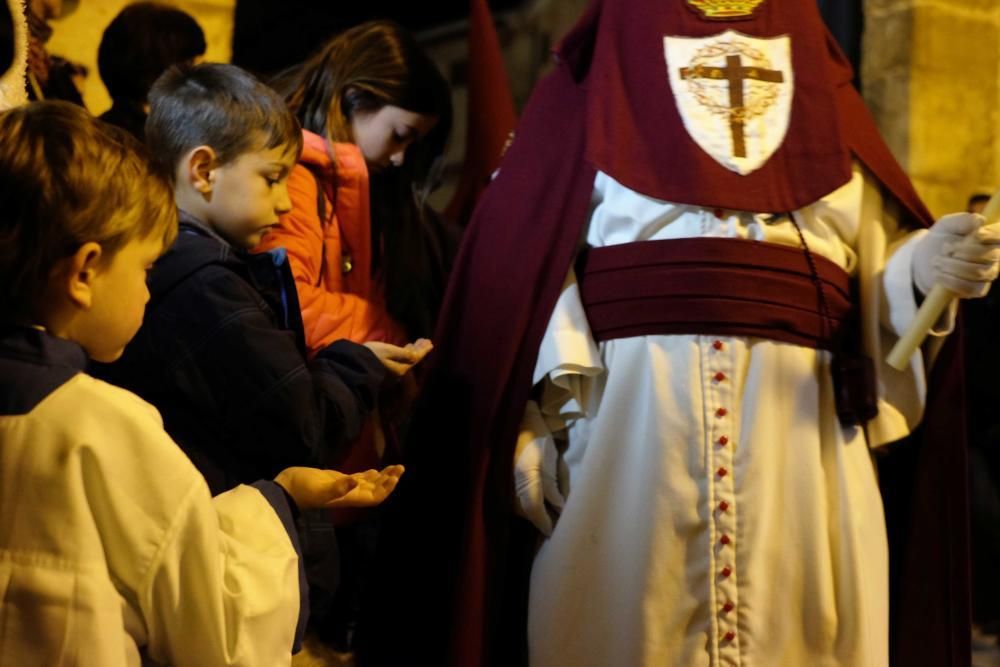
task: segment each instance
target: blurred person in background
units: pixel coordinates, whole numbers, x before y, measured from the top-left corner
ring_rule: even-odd
[[[171,65],[201,61],[206,49],[206,40],[202,29],[193,17],[181,10],[166,4],[157,2],[139,2],[125,7],[112,21],[104,31],[98,51],[98,67],[100,75],[112,99],[112,107],[100,116],[101,120],[125,129],[140,140],[144,140],[144,125],[149,108],[148,93],[156,79]]]
[[[53,29],[49,21],[63,17],[75,10],[79,0],[28,0],[25,5],[28,33],[28,63],[26,76],[29,100],[55,99],[67,101],[84,107],[81,91],[81,83],[88,73],[84,66],[50,54],[45,46],[53,34]]]

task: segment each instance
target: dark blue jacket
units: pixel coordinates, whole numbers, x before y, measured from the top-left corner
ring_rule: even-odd
[[[150,299],[143,325],[118,362],[94,370],[99,376],[135,392],[160,410],[167,429],[205,476],[213,493],[263,478],[271,478],[289,465],[328,465],[359,432],[364,419],[373,408],[385,370],[374,354],[362,345],[337,340],[310,360],[306,358],[301,318],[293,277],[282,252],[254,255],[235,250],[204,225],[182,212],[180,233],[174,247],[157,262],[150,275]]]

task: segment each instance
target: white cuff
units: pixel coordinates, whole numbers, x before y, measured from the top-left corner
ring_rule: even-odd
[[[912,273],[913,256],[916,244],[928,233],[927,229],[914,232],[900,245],[896,248],[886,265],[883,281],[887,318],[883,321],[897,337],[902,336],[914,320],[918,307]],[[943,313],[930,332],[930,336],[947,336],[954,330],[958,308],[956,301]]]
[[[574,272],[570,270],[560,296],[552,313],[540,347],[532,382],[536,384],[549,378],[542,400],[542,412],[547,415],[558,414],[566,419],[581,416],[584,412],[589,399],[590,379],[602,373],[604,369],[599,350],[592,336],[580,295]]]

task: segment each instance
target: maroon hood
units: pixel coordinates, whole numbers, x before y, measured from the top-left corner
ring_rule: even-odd
[[[852,153],[875,172],[895,171],[892,179],[903,192],[896,193],[917,219],[928,223],[931,218],[882,141],[852,84],[853,70],[823,22],[815,2],[796,0],[764,0],[750,15],[722,21],[709,19],[688,0],[596,0],[555,51],[585,93],[586,156],[589,163],[632,189],[660,200],[737,210],[777,213],[800,209],[848,182]],[[788,131],[779,148],[762,167],[745,176],[723,167],[697,145],[684,127],[668,77],[668,70],[688,63],[667,63],[663,46],[663,37],[711,37],[727,30],[762,39],[790,36],[794,92]]]

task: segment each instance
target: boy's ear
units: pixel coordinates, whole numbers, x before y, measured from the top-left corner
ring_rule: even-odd
[[[192,149],[188,154],[183,166],[185,172],[184,177],[196,191],[207,197],[211,194],[214,184],[217,161],[217,155],[211,147],[202,145]]]
[[[65,261],[64,271],[58,278],[63,285],[67,296],[72,303],[85,310],[89,309],[92,305],[93,297],[93,286],[99,269],[103,254],[102,247],[97,242],[87,242]]]

